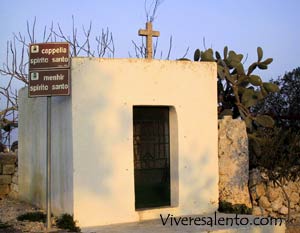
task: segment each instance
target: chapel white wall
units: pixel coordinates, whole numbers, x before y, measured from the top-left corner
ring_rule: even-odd
[[[218,139],[216,97],[216,63],[169,61],[126,59],[103,59],[73,58],[72,63],[72,112],[74,179],[74,216],[81,226],[92,226],[159,218],[159,214],[189,215],[211,213],[217,209],[218,201]],[[171,168],[171,189],[177,192],[171,196],[173,206],[169,208],[160,208],[143,211],[136,211],[134,205],[133,127],[132,107],[136,105],[150,105],[171,106],[176,114],[177,128],[177,132],[178,148],[171,148],[171,163],[175,161],[175,167]]]
[[[28,98],[28,88],[22,88],[19,92],[18,104],[19,108],[19,147],[18,152],[19,168],[19,197],[23,200],[44,208],[46,204],[46,146],[47,124],[47,104],[46,97],[32,98]],[[57,215],[63,213],[73,213],[73,172],[72,149],[72,136],[71,121],[72,117],[71,110],[71,101],[70,97],[52,97],[52,125],[51,129],[52,133],[52,148],[51,146],[52,154],[52,212]]]

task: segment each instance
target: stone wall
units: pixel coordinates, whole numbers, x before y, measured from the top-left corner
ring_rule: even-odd
[[[17,197],[18,191],[18,181],[17,160],[17,155],[14,153],[0,153],[0,197],[3,196],[9,195],[13,197]]]
[[[283,217],[287,216],[288,212],[288,206],[287,201],[281,188],[269,181],[267,176],[262,173],[257,169],[253,169],[250,173],[249,187],[253,205],[253,215],[262,216]],[[291,211],[291,215],[292,219],[300,220],[300,199],[299,195],[300,191],[300,182],[288,182],[283,186],[286,192],[290,198]]]
[[[218,134],[219,142],[219,154],[219,202],[228,202],[232,204],[244,204],[251,209],[252,205],[250,199],[249,191],[248,187],[249,173],[248,139],[246,131],[246,127],[244,121],[237,119],[232,120],[231,116],[225,116],[223,120],[219,120],[219,136]]]

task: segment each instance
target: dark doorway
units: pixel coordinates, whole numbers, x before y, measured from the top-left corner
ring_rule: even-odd
[[[134,163],[135,195],[135,208],[137,209],[164,206],[170,206],[170,163],[169,118],[169,107],[133,107],[133,123]]]

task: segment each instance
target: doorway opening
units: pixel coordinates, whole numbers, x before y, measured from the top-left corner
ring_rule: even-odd
[[[133,135],[134,157],[134,166],[135,208],[138,209],[166,206],[170,206],[171,202],[170,193],[170,136],[169,113],[169,107],[159,107],[133,106]]]

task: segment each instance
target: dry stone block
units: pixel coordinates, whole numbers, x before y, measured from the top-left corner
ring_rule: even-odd
[[[290,208],[293,209],[295,208],[295,203],[294,202],[290,202]]]
[[[268,186],[267,191],[267,195],[269,199],[270,202],[272,202],[276,200],[279,196],[280,195],[280,191],[279,188],[275,188]]]
[[[10,184],[12,180],[11,176],[9,175],[0,175],[0,185],[6,184]]]
[[[253,205],[255,206],[254,213],[258,213],[261,208],[261,213],[263,216],[267,211],[269,216],[275,216],[279,217],[283,215],[287,216],[288,212],[288,207],[287,209],[288,204],[284,194],[281,188],[272,181],[270,181],[268,177],[260,173],[258,169],[253,169],[250,173],[249,188],[251,193],[252,201]],[[290,181],[285,183],[283,187],[288,195],[290,199],[290,203],[291,211],[296,213],[300,213],[300,181],[294,182]],[[256,208],[256,206],[260,208]]]
[[[270,207],[271,208],[267,208],[266,211],[268,211],[270,214],[272,212],[272,208]]]
[[[13,198],[14,199],[18,199],[18,192],[12,191],[9,193],[9,197]]]
[[[7,184],[5,184],[1,185],[0,183],[0,196],[7,195],[10,191],[9,185]]]
[[[14,173],[15,171],[15,165],[11,164],[6,164],[8,165],[3,165],[3,170],[2,174],[6,175],[10,175]]]
[[[287,215],[288,213],[288,208],[284,206],[282,206],[279,211],[280,214]]]
[[[251,196],[253,200],[258,200],[260,197],[265,195],[266,194],[266,190],[265,185],[264,183],[261,183],[257,184],[257,185],[250,188]]]
[[[292,217],[295,218],[296,222],[300,222],[300,215],[296,215]]]
[[[293,191],[294,190],[290,189],[291,188],[287,185],[284,185],[284,188],[288,196],[292,196],[291,195]]]
[[[13,153],[0,153],[0,163],[3,164],[15,164],[17,160],[17,156]]]
[[[18,184],[18,176],[16,175],[15,174],[12,178],[12,183],[17,184]]]
[[[296,204],[298,203],[300,198],[299,199],[299,194],[295,192],[292,192],[292,194],[290,196],[291,203],[292,201],[295,205]]]
[[[272,212],[268,215],[271,217],[276,218],[278,217],[276,213]]]
[[[252,215],[257,216],[261,216],[265,213],[264,212],[259,206],[254,206],[252,210]]]
[[[259,200],[259,206],[265,209],[267,209],[271,207],[271,204],[266,196],[262,196]]]
[[[273,211],[277,212],[283,205],[283,199],[280,197],[279,196],[276,200],[271,203],[271,204]]]
[[[11,186],[10,186],[12,191],[16,192],[20,191],[18,189],[18,185],[12,183]]]
[[[298,188],[295,182],[290,181],[288,184],[289,189],[292,191],[297,192],[298,190]]]

